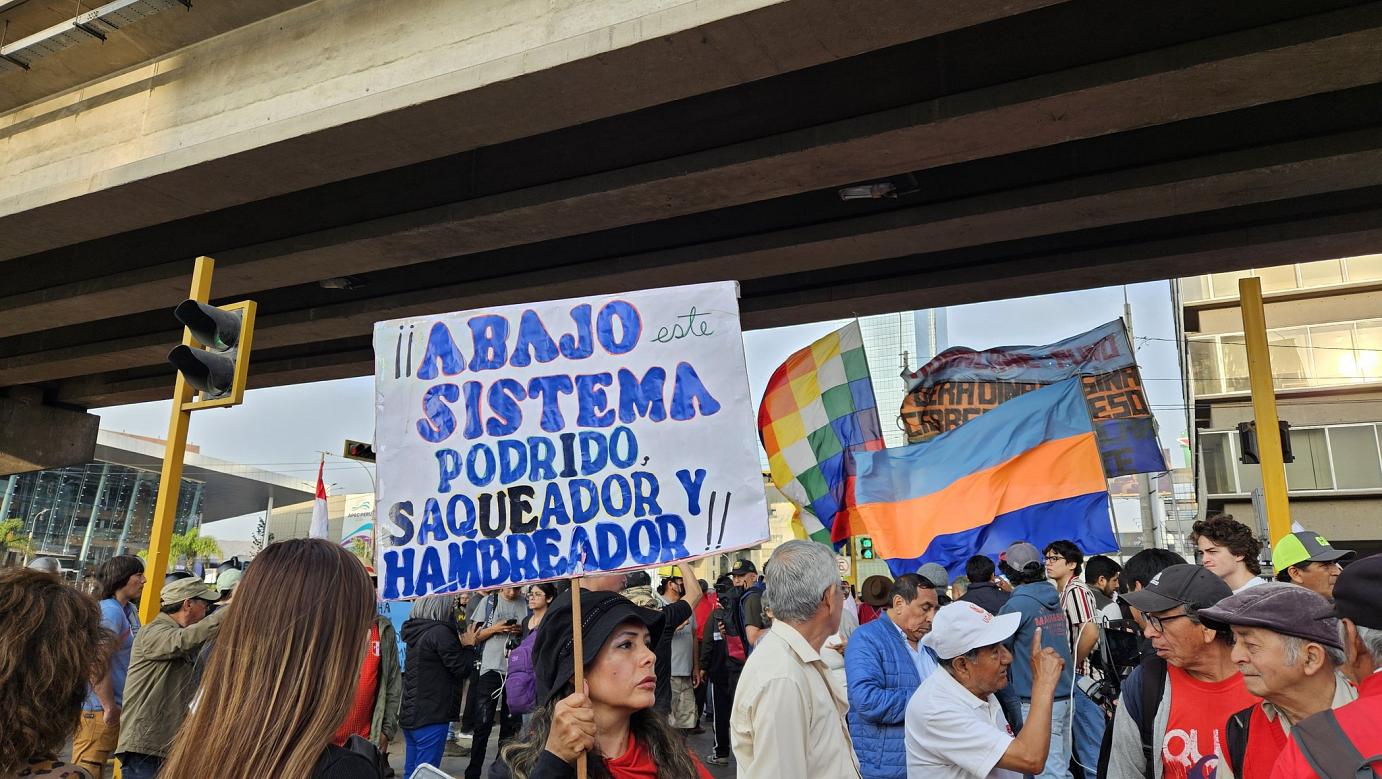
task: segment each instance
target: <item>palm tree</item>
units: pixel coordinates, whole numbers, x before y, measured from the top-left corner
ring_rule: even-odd
[[[29,535],[22,532],[24,521],[21,517],[13,517],[0,522],[0,560],[4,557],[5,553],[12,550],[22,555],[27,556],[31,550],[32,543]]]
[[[192,528],[182,534],[174,535],[170,541],[170,559],[175,564],[185,561],[190,569],[198,560],[208,560],[213,556],[219,557],[222,553],[218,542],[212,537],[199,535],[199,528]]]
[[[174,568],[185,562],[189,568],[197,561],[207,559],[213,556],[219,557],[223,552],[214,537],[200,536],[198,528],[193,528],[184,533],[175,535],[170,539],[169,550],[170,565]],[[137,551],[138,557],[147,562],[148,549]]]
[[[362,537],[357,537],[352,539],[348,547],[349,551],[362,561],[367,566],[373,566],[373,551],[369,540]]]

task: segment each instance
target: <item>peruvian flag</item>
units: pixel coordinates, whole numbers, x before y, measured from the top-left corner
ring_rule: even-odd
[[[328,535],[328,511],[327,496],[323,478],[324,460],[323,456],[319,469],[312,517],[309,532],[309,537],[326,539]]]

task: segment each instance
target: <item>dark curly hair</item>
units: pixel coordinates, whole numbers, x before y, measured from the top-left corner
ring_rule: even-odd
[[[1191,535],[1192,542],[1197,542],[1200,537],[1205,537],[1217,545],[1227,548],[1232,555],[1241,557],[1244,564],[1252,574],[1259,575],[1262,571],[1259,559],[1262,547],[1261,541],[1253,536],[1251,529],[1228,514],[1221,514],[1193,523]]]
[[[103,672],[112,635],[101,627],[101,614],[96,601],[50,573],[15,567],[0,570],[0,776],[13,776],[28,765],[29,758],[55,755],[76,727],[89,681]]]

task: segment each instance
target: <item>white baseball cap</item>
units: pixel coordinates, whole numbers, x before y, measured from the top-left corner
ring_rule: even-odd
[[[973,650],[1005,641],[1017,631],[1021,621],[1021,615],[1015,612],[996,617],[977,605],[964,601],[955,601],[941,608],[934,617],[931,630],[922,640],[922,644],[933,650],[940,659],[948,660]]]

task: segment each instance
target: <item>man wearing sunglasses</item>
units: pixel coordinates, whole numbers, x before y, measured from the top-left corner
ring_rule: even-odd
[[[1146,659],[1125,681],[1114,723],[1106,779],[1126,779],[1213,776],[1225,723],[1231,715],[1259,702],[1247,689],[1232,656],[1232,634],[1225,626],[1216,629],[1203,623],[1199,613],[1233,594],[1229,586],[1212,572],[1193,564],[1172,565],[1153,577],[1147,587],[1125,596],[1127,602],[1144,616],[1143,631],[1157,654]]]

